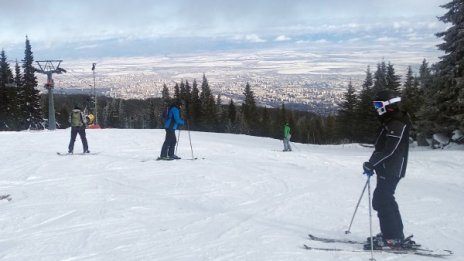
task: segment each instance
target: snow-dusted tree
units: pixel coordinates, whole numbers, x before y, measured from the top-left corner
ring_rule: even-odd
[[[11,128],[10,124],[12,115],[11,114],[12,110],[15,106],[12,97],[13,93],[10,88],[13,81],[13,75],[8,62],[7,61],[7,57],[3,49],[0,53],[0,130],[10,130]]]
[[[451,24],[444,32],[437,33],[436,36],[443,38],[444,42],[438,45],[439,50],[444,51],[445,55],[441,56],[439,62],[435,64],[433,68],[435,72],[431,86],[424,91],[424,102],[419,114],[421,118],[420,123],[422,129],[429,133],[445,132],[449,134],[454,130],[459,128],[464,131],[464,36],[463,32],[464,24],[464,2],[461,0],[454,0],[440,7],[449,9],[444,15],[438,18],[440,21]]]
[[[394,65],[389,62],[387,66],[386,77],[386,89],[391,90],[397,93],[401,92],[400,91],[401,84],[400,80],[400,76],[395,73]]]
[[[387,79],[387,67],[385,61],[381,61],[383,62],[377,64],[377,69],[375,73],[374,74],[373,81],[373,85],[372,90],[373,88],[373,93],[377,93],[379,91],[384,90],[386,89],[388,84]]]
[[[419,81],[413,76],[413,72],[411,66],[409,66],[408,69],[401,96],[401,109],[409,113],[413,122],[417,121],[416,120],[416,114],[422,104],[422,95],[419,88]]]
[[[24,124],[23,129],[44,129],[42,111],[40,104],[40,96],[39,92],[36,88],[38,84],[37,79],[35,75],[35,69],[33,66],[33,60],[34,62],[33,54],[30,42],[26,35],[25,50],[25,55],[22,66],[23,70],[23,84],[22,88],[23,96],[23,104],[21,104],[21,119]]]

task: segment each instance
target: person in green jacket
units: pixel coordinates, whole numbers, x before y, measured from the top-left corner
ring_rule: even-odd
[[[291,136],[291,131],[290,127],[288,123],[285,123],[284,128],[284,139],[283,137],[284,150],[282,151],[292,151],[290,144],[290,141],[289,143]]]

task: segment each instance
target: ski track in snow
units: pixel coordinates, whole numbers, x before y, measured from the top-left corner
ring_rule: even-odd
[[[371,253],[349,253],[310,251],[302,249],[302,245],[327,246],[322,243],[309,241],[306,236],[309,232],[321,236],[362,240],[369,234],[367,191],[359,208],[349,236],[344,234],[367,178],[361,174],[362,164],[370,155],[373,150],[355,144],[318,146],[292,143],[294,152],[281,152],[283,146],[280,140],[239,135],[191,132],[194,154],[199,160],[160,161],[150,160],[158,156],[164,137],[164,130],[88,130],[87,135],[91,151],[98,155],[56,156],[56,152],[66,151],[70,129],[53,131],[0,133],[0,194],[12,194],[13,201],[0,200],[0,260],[293,260],[368,260]],[[448,150],[433,150],[412,148],[406,178],[400,182],[396,194],[402,214],[406,234],[413,233],[418,242],[429,248],[451,249],[456,253],[445,260],[464,260],[464,254],[461,247],[464,242],[462,201],[464,197],[463,146]],[[177,154],[185,159],[192,157],[187,131],[182,131]],[[432,260],[426,257],[385,254],[375,254],[376,260]],[[373,231],[378,232],[377,219],[373,211]],[[78,151],[83,148],[78,137],[74,149]],[[375,187],[375,177],[371,183],[372,191]],[[347,247],[340,243],[331,246]]]

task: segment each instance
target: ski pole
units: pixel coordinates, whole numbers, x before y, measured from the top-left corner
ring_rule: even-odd
[[[375,261],[375,259],[373,255],[373,244],[372,227],[372,220],[371,199],[371,195],[370,178],[372,176],[368,176],[367,182],[368,186],[368,192],[369,216],[370,235],[371,256],[370,261]]]
[[[175,155],[177,155],[177,150],[180,139],[180,131],[181,131],[179,128],[178,135],[175,151]]]
[[[291,146],[295,148],[299,151],[301,151],[297,146],[296,147],[294,142],[290,142],[290,141],[289,139],[289,144],[291,144]]]
[[[351,220],[348,230],[345,231],[345,234],[349,234],[352,232],[350,232],[352,224],[354,220],[354,218],[356,214],[361,200],[368,184],[369,180],[370,179],[368,179],[365,184],[363,189],[356,206],[352,217]]]
[[[191,149],[192,159],[195,159],[194,156],[192,144],[191,139],[190,131],[189,127],[189,123],[187,119],[187,127],[189,139],[189,141]]]

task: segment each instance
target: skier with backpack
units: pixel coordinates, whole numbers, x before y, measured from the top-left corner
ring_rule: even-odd
[[[394,249],[412,248],[410,247],[416,243],[409,238],[405,240],[403,232],[403,224],[398,205],[394,196],[396,188],[399,182],[405,175],[408,160],[409,142],[409,133],[412,124],[407,113],[400,110],[399,105],[401,98],[395,93],[388,90],[377,92],[373,104],[378,114],[378,118],[382,125],[379,131],[375,144],[375,149],[368,161],[364,162],[363,166],[364,174],[370,176],[374,175],[374,170],[377,175],[377,184],[373,194],[372,205],[377,212],[379,220],[381,233],[373,238],[373,249],[380,249],[387,247]],[[369,243],[365,245],[365,249],[371,249],[370,238],[368,238]]]
[[[74,149],[74,145],[76,138],[76,137],[78,133],[80,137],[82,142],[83,148],[83,153],[90,153],[86,136],[85,129],[86,129],[87,117],[84,117],[84,113],[81,110],[78,105],[75,105],[74,109],[73,109],[69,118],[69,121],[71,125],[71,135],[70,142],[68,148],[68,152],[69,154],[73,154]]]
[[[176,137],[175,132],[181,125],[184,125],[184,121],[181,117],[181,109],[182,103],[179,101],[175,101],[169,108],[167,115],[167,117],[165,121],[164,126],[166,133],[165,140],[162,147],[160,156],[157,160],[170,160],[179,159],[181,158],[174,154],[177,141]]]

